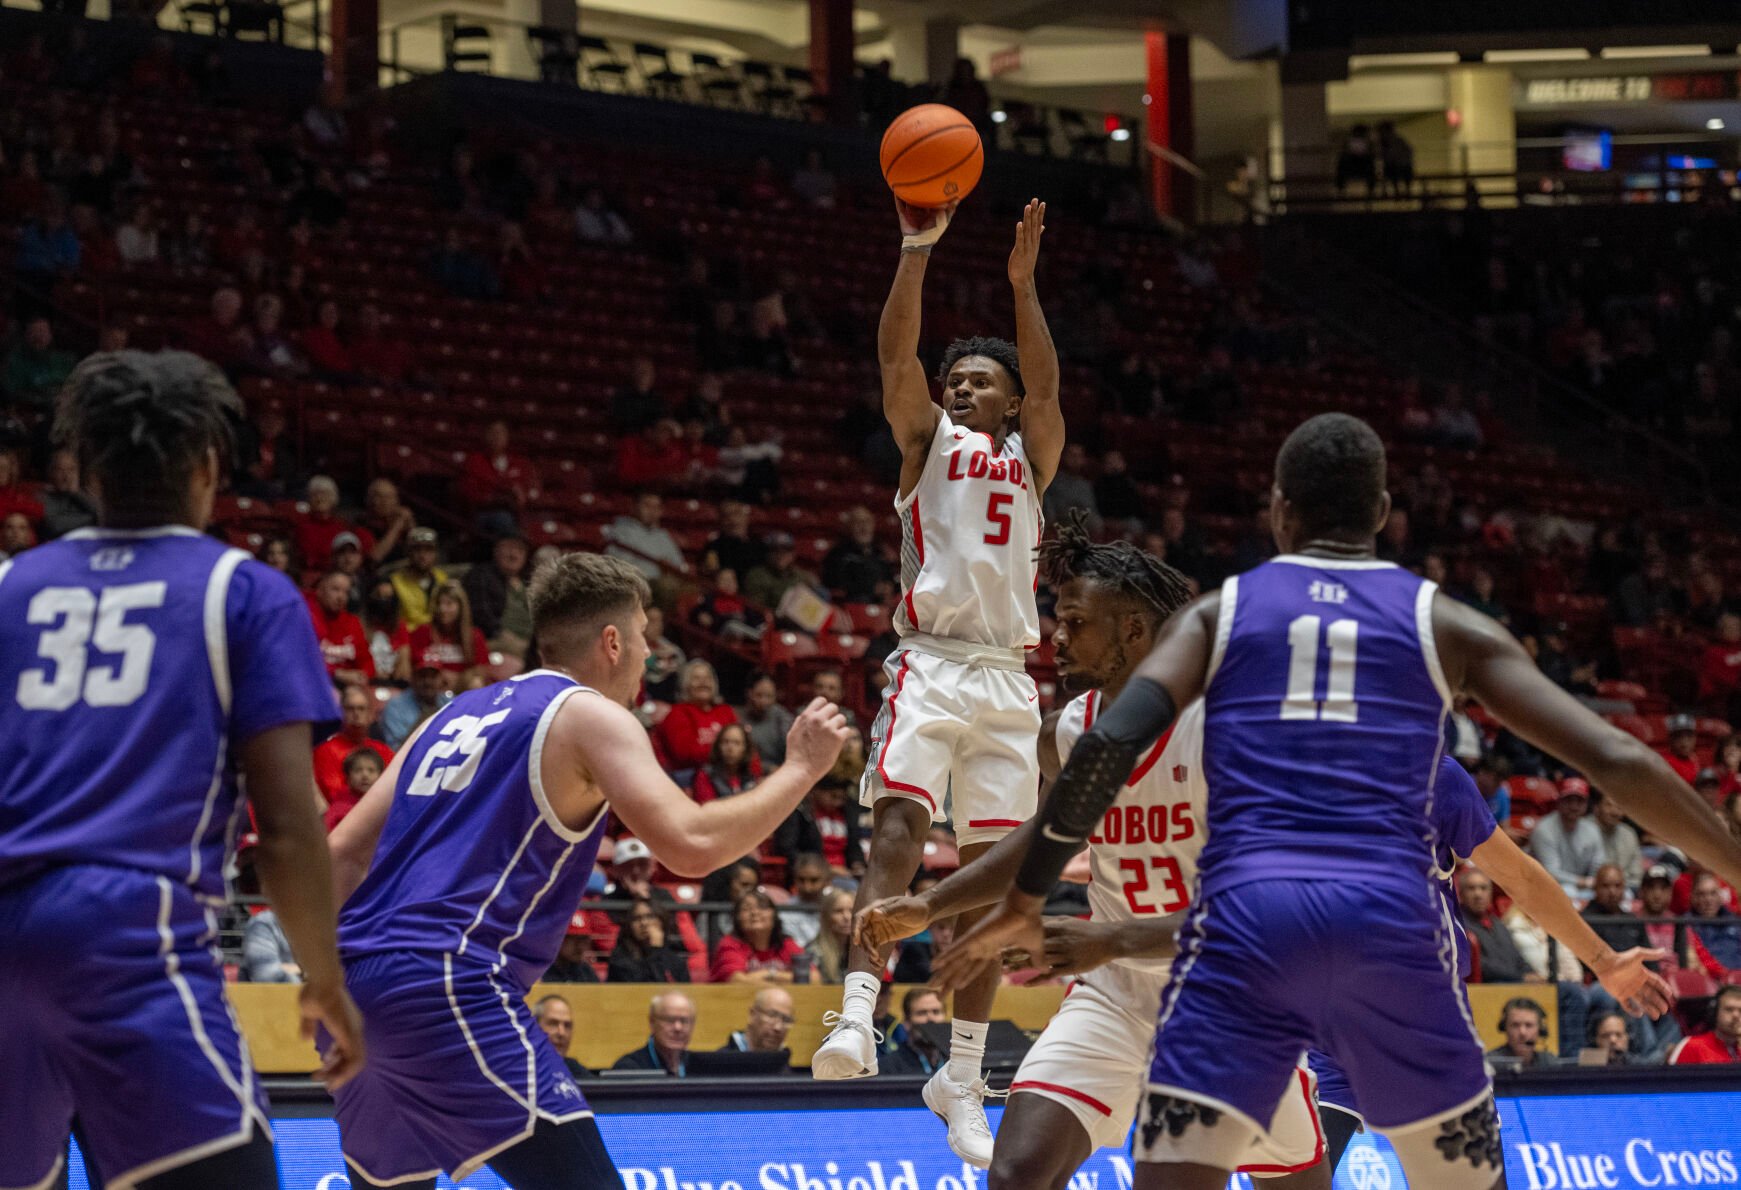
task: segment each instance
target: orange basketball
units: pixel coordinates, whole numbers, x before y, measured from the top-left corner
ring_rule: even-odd
[[[883,176],[898,198],[917,207],[938,208],[966,197],[979,182],[985,161],[980,135],[965,115],[947,105],[931,103],[913,107],[896,118],[882,137],[880,159]]]

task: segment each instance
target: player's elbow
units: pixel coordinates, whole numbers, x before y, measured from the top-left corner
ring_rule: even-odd
[[[1648,784],[1655,768],[1662,764],[1660,758],[1639,740],[1615,727],[1608,726],[1593,749],[1585,768],[1593,783],[1606,792],[1616,792],[1624,799],[1628,791]]]
[[[657,860],[675,875],[687,879],[702,879],[739,856],[725,855],[722,849],[708,847],[703,841],[687,835],[679,835],[674,832],[673,836],[664,838],[642,836]]]

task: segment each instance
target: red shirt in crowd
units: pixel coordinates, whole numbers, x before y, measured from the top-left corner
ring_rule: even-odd
[[[393,751],[385,743],[366,737],[360,741],[354,741],[341,732],[333,735],[315,747],[313,755],[314,773],[318,789],[331,805],[349,796],[354,804],[355,798],[349,792],[343,764],[346,757],[359,748],[371,749],[380,757],[384,766],[392,761]]]
[[[433,623],[427,623],[409,633],[408,644],[412,669],[431,667],[448,672],[461,672],[486,663],[488,651],[487,642],[481,630],[473,627],[471,646],[468,654],[459,641],[438,635]]]
[[[302,331],[301,339],[304,352],[314,366],[325,371],[337,373],[350,373],[354,367],[350,352],[332,330],[317,324]]]
[[[707,764],[715,738],[724,726],[738,722],[735,712],[729,705],[722,702],[706,709],[692,703],[679,703],[672,706],[666,716],[653,730],[653,741],[662,763],[668,769],[695,769]]]
[[[330,613],[315,600],[309,599],[310,611],[329,676],[340,670],[359,670],[371,681],[376,675],[373,658],[368,645],[368,636],[359,618],[349,611]]]
[[[40,521],[44,514],[39,485],[28,483],[15,483],[0,488],[0,519],[15,513],[21,513],[34,524]]]
[[[483,451],[468,453],[459,483],[459,495],[473,508],[503,507],[517,509],[533,494],[537,484],[536,470],[530,460],[522,456],[507,454],[491,457]]]
[[[1741,1048],[1726,1042],[1713,1031],[1689,1037],[1683,1040],[1672,1053],[1669,1060],[1671,1065],[1741,1063]]]
[[[1679,757],[1666,750],[1662,750],[1660,754],[1670,767],[1690,785],[1694,783],[1701,766],[1697,756],[1686,758]]]
[[[325,571],[332,566],[332,540],[341,533],[349,532],[358,536],[363,555],[368,555],[375,545],[374,535],[364,528],[352,525],[342,519],[330,514],[320,515],[311,512],[302,517],[295,526],[295,537],[299,552],[305,566],[312,570]]]
[[[1734,692],[1741,683],[1741,646],[1730,645],[1719,642],[1708,646],[1704,653],[1699,674],[1700,697],[1707,700],[1724,697]]]
[[[1687,915],[1690,911],[1692,890],[1696,877],[1695,870],[1689,869],[1678,877],[1672,888],[1669,912],[1674,915]],[[1723,906],[1733,909],[1736,907],[1736,897],[1734,889],[1720,878],[1718,882]]]
[[[686,473],[689,461],[687,453],[679,442],[671,442],[662,448],[657,446],[644,437],[630,437],[621,442],[617,451],[615,464],[617,477],[623,484],[635,487],[662,486]]]
[[[754,972],[771,969],[791,971],[792,962],[802,953],[803,948],[792,937],[785,938],[777,948],[766,950],[754,950],[748,942],[734,934],[722,938],[717,946],[709,972],[710,982],[728,982],[733,974],[741,972]]]
[[[825,810],[815,807],[812,802],[814,818],[821,840],[823,856],[832,868],[839,871],[847,871],[848,827],[844,812],[837,810]]]

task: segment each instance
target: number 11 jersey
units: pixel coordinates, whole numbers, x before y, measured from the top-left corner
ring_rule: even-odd
[[[260,731],[294,722],[329,723],[337,718],[336,701],[302,596],[284,576],[190,527],[169,526],[142,530],[84,529],[0,563],[0,794],[0,885],[12,884],[68,864],[107,865],[160,875],[209,900],[222,899],[225,862],[240,822],[236,752]]]
[[[1221,590],[1217,630],[1205,690],[1204,758],[1209,790],[1209,839],[1200,860],[1205,895],[1255,880],[1332,880],[1363,887],[1383,886],[1415,900],[1435,873],[1430,816],[1451,695],[1438,658],[1431,617],[1436,585],[1388,562],[1285,555],[1227,581]]]

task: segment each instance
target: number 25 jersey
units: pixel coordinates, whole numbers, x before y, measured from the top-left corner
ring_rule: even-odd
[[[1188,907],[1197,877],[1198,857],[1205,842],[1204,811],[1206,791],[1201,762],[1203,708],[1200,700],[1187,707],[1166,734],[1143,754],[1087,844],[1091,875],[1088,897],[1094,921],[1125,921],[1177,913]],[[1055,732],[1060,760],[1067,759],[1076,741],[1091,727],[1102,708],[1099,690],[1070,701],[1061,714]],[[1170,959],[1115,959],[1115,965],[1143,972],[1165,974],[1170,968]]]
[[[205,898],[222,898],[225,861],[241,819],[236,757],[243,744],[264,730],[296,722],[331,723],[338,711],[304,599],[282,574],[188,527],[170,526],[143,530],[84,529],[0,563],[0,861],[0,885],[25,880],[57,865],[98,864],[143,870],[186,885]]]
[[[1417,898],[1435,872],[1430,816],[1451,696],[1437,653],[1431,617],[1436,585],[1387,562],[1285,555],[1227,581],[1221,589],[1217,632],[1205,687],[1204,753],[1209,793],[1209,839],[1201,858],[1202,888],[1208,894],[1261,878],[1333,880]]]

